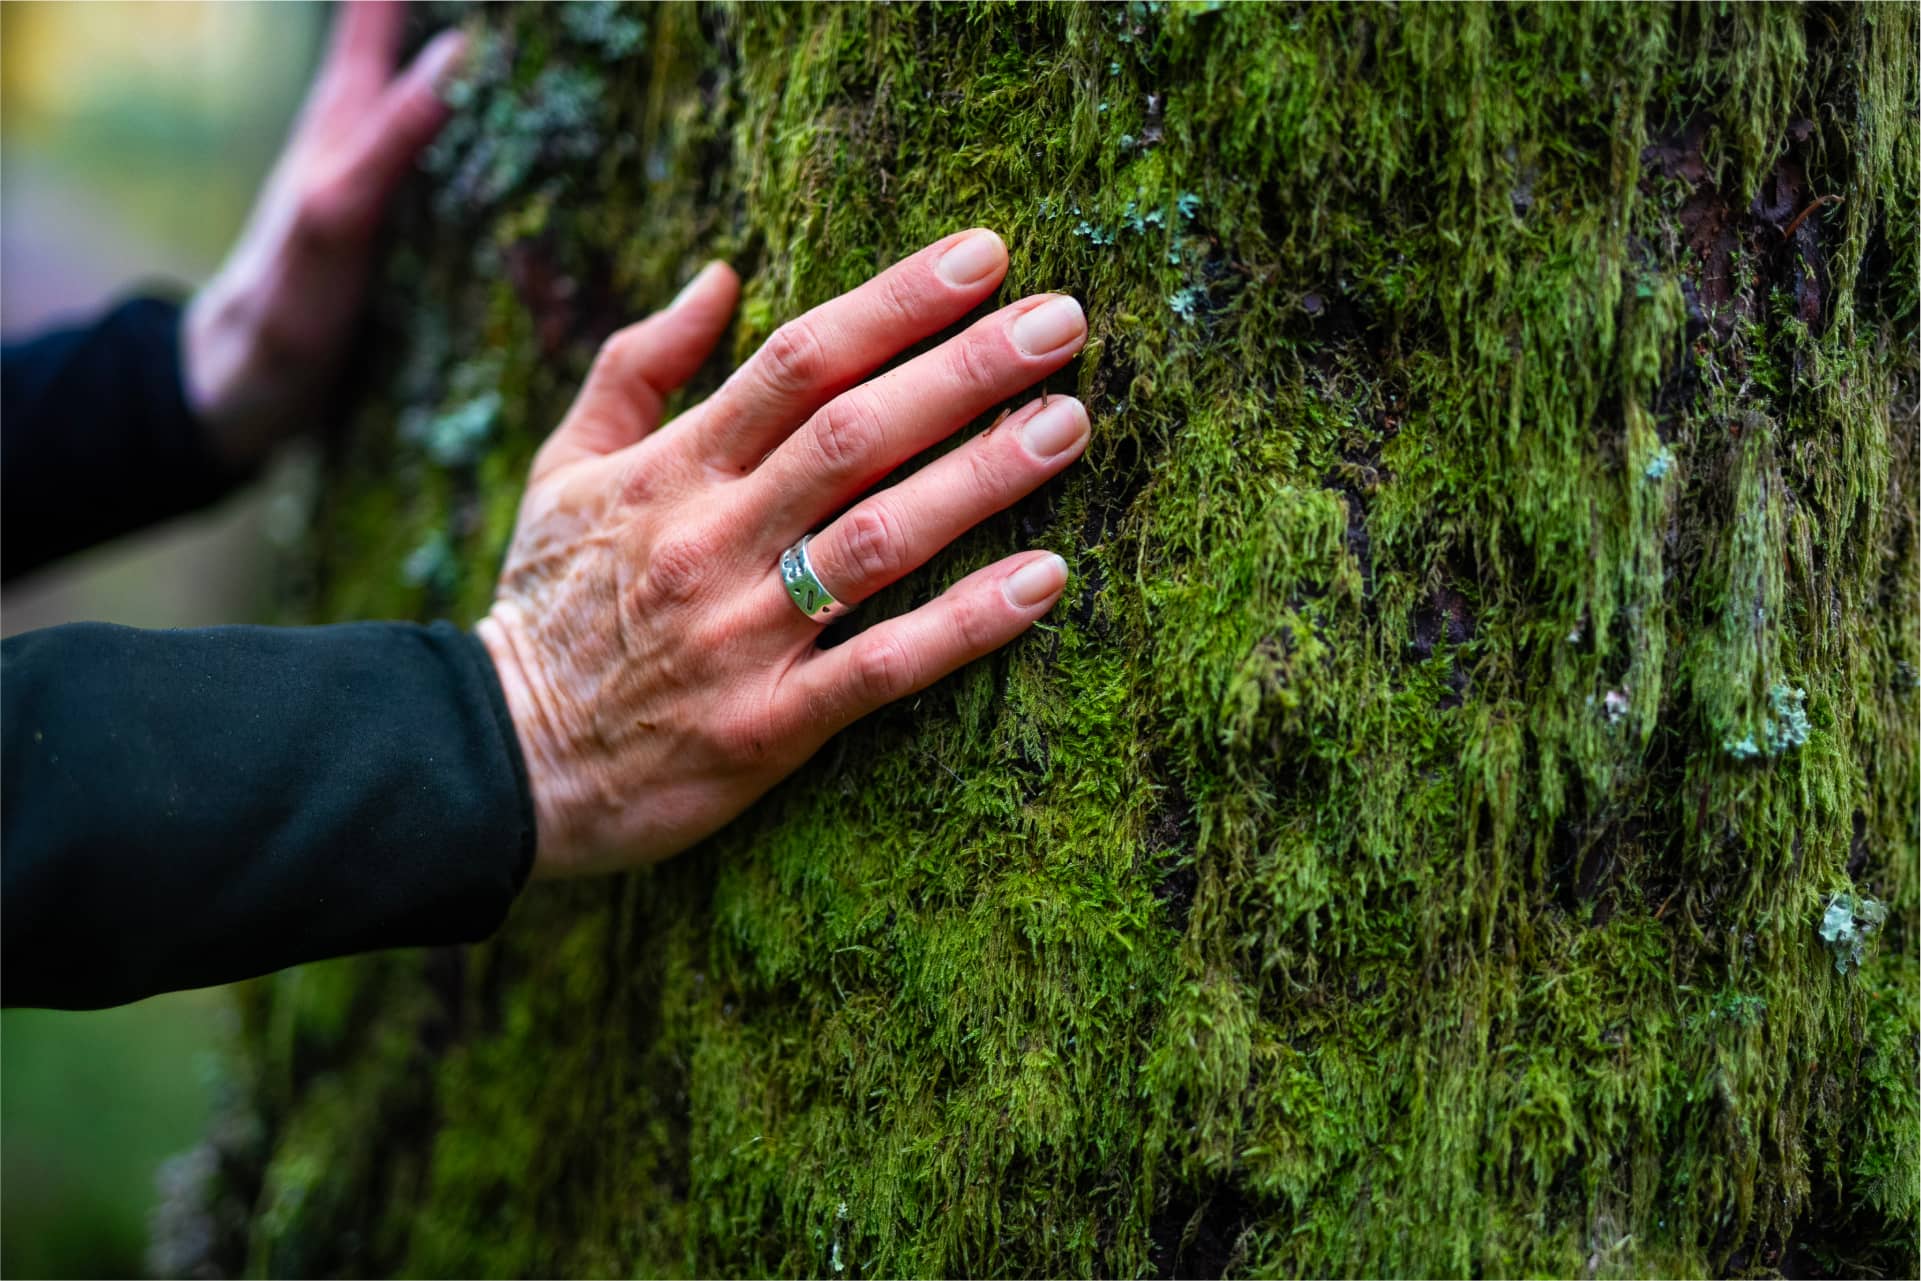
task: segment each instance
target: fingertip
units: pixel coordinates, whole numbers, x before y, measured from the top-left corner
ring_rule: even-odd
[[[1091,422],[1084,405],[1075,396],[1053,395],[1034,400],[1018,415],[1014,427],[1016,438],[1034,461],[1063,467],[1083,450],[1090,436]]]
[[[676,295],[666,309],[671,312],[688,311],[710,311],[718,313],[723,318],[731,313],[739,292],[740,282],[736,273],[727,262],[717,259],[708,262]]]
[[[1031,357],[1045,358],[1080,348],[1086,342],[1088,327],[1085,313],[1076,297],[1064,294],[1045,294],[1022,300],[1009,309],[1013,314],[1009,335],[1022,354]]]
[[[418,153],[439,134],[454,110],[447,94],[463,66],[468,40],[466,33],[456,28],[440,32],[417,53],[405,72],[387,86],[376,107],[362,123],[362,148],[358,161],[378,187],[381,197],[404,174]]]
[[[714,272],[715,264],[710,262],[701,268],[676,294],[668,305],[667,310],[672,311],[679,310],[698,297]]]
[[[960,233],[940,253],[935,264],[936,274],[947,284],[957,287],[973,287],[1004,274],[1008,263],[1008,249],[995,231],[984,227],[976,227]]]
[[[413,67],[413,76],[425,84],[442,103],[451,106],[450,94],[465,69],[470,43],[467,33],[459,28],[448,28],[432,38],[417,55]]]
[[[1021,562],[1004,580],[1003,591],[1009,603],[1018,611],[1037,615],[1053,605],[1064,590],[1067,577],[1066,561],[1056,553],[1048,552]]]

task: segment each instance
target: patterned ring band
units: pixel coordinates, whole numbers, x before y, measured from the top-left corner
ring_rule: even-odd
[[[812,534],[804,536],[782,554],[779,564],[780,577],[796,607],[811,620],[823,624],[848,612],[851,607],[835,599],[815,575],[807,550]]]

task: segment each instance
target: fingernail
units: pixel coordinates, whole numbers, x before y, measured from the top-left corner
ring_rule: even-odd
[[[1030,356],[1046,355],[1081,337],[1085,332],[1085,323],[1080,304],[1071,297],[1059,296],[1029,310],[1017,317],[1012,329],[1013,340],[1023,353]]]
[[[436,36],[422,57],[429,80],[437,96],[445,101],[465,66],[468,41],[465,32],[458,29],[449,29]]]
[[[1051,554],[1043,558],[1027,563],[1010,575],[1005,584],[1006,595],[1012,604],[1021,609],[1031,608],[1057,596],[1064,588],[1067,570],[1064,560],[1058,555]]]
[[[1070,397],[1056,397],[1018,427],[1017,432],[1023,446],[1037,459],[1050,459],[1079,444],[1088,434],[1088,422],[1084,409],[1078,401]]]
[[[990,231],[976,229],[946,250],[937,262],[937,272],[944,281],[955,286],[971,285],[986,277],[1002,264],[1005,252],[998,236]]]
[[[669,305],[669,310],[677,309],[697,291],[697,287],[721,265],[717,262],[710,262],[699,271],[676,295]]]

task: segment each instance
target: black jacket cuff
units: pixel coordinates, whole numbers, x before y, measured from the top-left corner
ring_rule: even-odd
[[[4,705],[4,772],[0,776],[1,1002],[91,1008],[165,991],[236,980],[305,961],[380,948],[472,942],[496,931],[531,870],[536,838],[533,800],[512,721],[490,659],[478,639],[447,624],[358,623],[316,628],[227,627],[164,632],[83,623],[23,634],[0,643],[0,700]]]

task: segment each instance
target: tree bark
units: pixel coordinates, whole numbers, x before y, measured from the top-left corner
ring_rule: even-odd
[[[229,1118],[184,1171],[156,1243],[172,1266],[295,1274],[1344,1275],[1915,1274],[1917,1215],[1917,105],[1914,7],[1127,5],[489,8],[466,15],[481,44],[458,114],[395,226],[359,410],[327,456],[296,617],[475,617],[485,608],[528,463],[608,331],[664,303],[704,257],[732,260],[748,284],[732,341],[690,394],[702,395],[779,323],[951,229],[992,225],[1012,247],[1003,302],[1041,288],[1074,292],[1091,318],[1087,353],[1052,385],[1089,403],[1094,437],[1085,462],[861,610],[852,625],[908,609],[987,560],[1031,544],[1060,550],[1073,575],[1057,615],[1003,653],[854,728],[721,835],[656,871],[527,892],[499,939],[472,950],[374,956],[279,975],[244,989]]]

